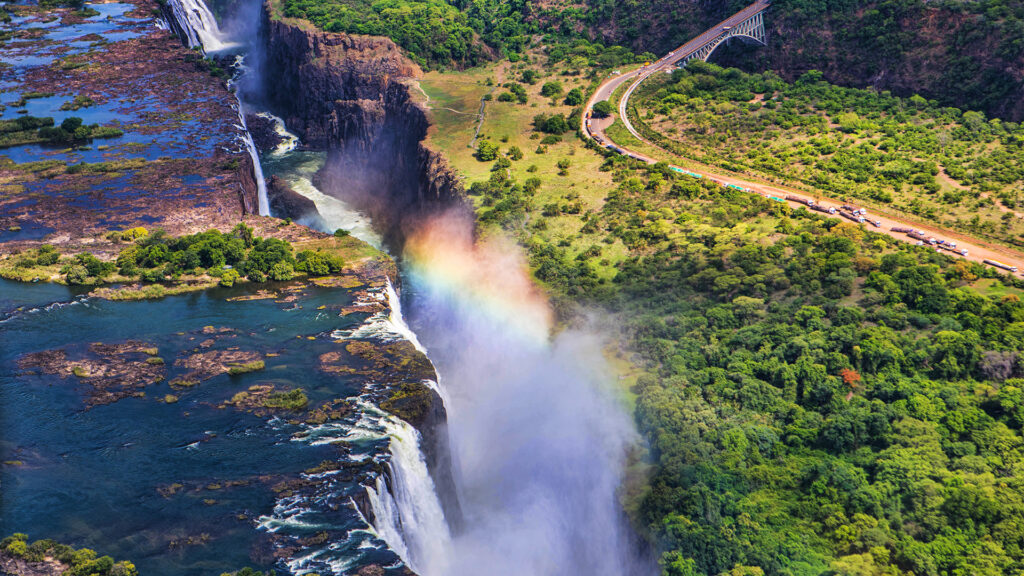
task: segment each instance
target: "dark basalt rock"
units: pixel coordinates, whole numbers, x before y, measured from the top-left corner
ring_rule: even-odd
[[[268,197],[271,213],[280,218],[290,218],[297,221],[301,219],[319,218],[319,213],[314,202],[293,190],[286,181],[276,175],[271,177],[267,185]]]
[[[328,151],[326,166],[313,181],[323,192],[340,196],[370,215],[396,252],[400,252],[406,234],[424,218],[440,212],[460,211],[473,218],[460,179],[442,155],[422,145],[429,126],[426,111],[412,99],[410,81],[422,73],[390,39],[318,31],[303,21],[270,17],[276,7],[266,2],[263,19],[265,77],[271,79],[264,88],[272,108],[307,146]],[[370,349],[349,343],[346,352],[370,363],[364,372],[379,382],[395,381],[385,376],[397,365],[405,378],[381,394],[381,406],[410,422],[422,436],[421,447],[449,523],[458,532],[462,517],[453,479],[446,413],[441,397],[421,381],[437,379],[433,364],[411,346],[373,344]],[[329,372],[339,357],[340,353],[321,356],[322,369]],[[405,389],[410,386],[418,387],[413,394]]]
[[[416,65],[403,56],[391,39],[321,32],[295,21],[272,19],[265,15],[267,77],[274,79],[265,87],[269,101],[307,146],[328,150],[328,161],[315,182],[324,192],[340,194],[371,215],[392,246],[399,248],[407,231],[422,217],[441,211],[469,209],[461,182],[441,154],[422,146],[429,124],[425,110],[413,100],[409,81],[422,74]]]
[[[275,122],[263,116],[252,114],[246,114],[246,125],[253,139],[254,143],[261,154],[274,150],[284,139],[276,131]]]

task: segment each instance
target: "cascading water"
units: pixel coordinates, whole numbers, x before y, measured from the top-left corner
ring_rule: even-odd
[[[184,39],[190,48],[200,48],[207,54],[222,52],[226,50],[239,47],[239,43],[227,42],[213,14],[202,0],[168,0],[168,7],[177,24],[176,28],[184,35]],[[258,215],[270,215],[266,183],[257,149],[246,123],[242,102],[238,99],[235,106],[239,116],[239,127],[242,131],[241,140],[251,159],[258,193]],[[245,73],[244,57],[240,56],[235,60],[241,75]],[[234,87],[234,78],[230,84]],[[238,91],[234,90],[237,98]]]
[[[492,576],[585,574],[589,576],[618,576],[653,573],[650,565],[636,560],[615,494],[621,483],[625,450],[635,437],[629,419],[606,387],[600,344],[588,336],[570,332],[551,339],[552,319],[546,300],[538,294],[517,249],[506,246],[496,250],[480,249],[473,237],[471,222],[434,220],[412,237],[403,255],[410,285],[416,290],[416,325],[446,377],[442,392],[454,443],[455,477],[465,522],[456,534],[451,533],[414,428],[367,405],[359,408],[381,437],[388,437],[387,476],[379,476],[366,491],[377,537],[423,576],[466,576],[484,571]],[[391,314],[371,316],[359,329],[334,334],[337,339],[408,339],[420,352],[425,349],[405,323],[396,292],[391,287],[378,298],[391,300]],[[327,197],[309,183],[308,195],[320,208],[322,230],[347,229],[341,209],[337,215],[326,212]],[[295,574],[318,565],[300,558],[288,563]],[[350,569],[347,561],[329,563],[335,574]],[[283,502],[282,515],[292,510]]]
[[[223,51],[237,46],[237,43],[226,42],[213,13],[202,0],[167,0],[167,4],[187,42],[190,48],[200,47],[207,53]]]
[[[258,194],[258,213],[262,216],[270,216],[269,201],[265,177],[256,146],[245,120],[245,115],[242,109],[241,102],[239,101],[238,111],[239,115],[240,127],[244,133],[243,142],[252,160],[254,168],[254,176],[257,184]]]
[[[438,572],[421,572],[424,568],[437,566],[444,561],[450,542],[450,531],[420,447],[418,433],[406,422],[388,416],[383,419],[390,441],[391,460],[388,467],[391,486],[387,486],[384,476],[379,477],[374,488],[367,488],[368,494],[375,517],[374,528],[384,541],[409,564],[412,569],[424,574],[433,574]]]
[[[263,111],[255,115],[270,121],[274,124],[274,131],[281,140],[272,153],[279,156],[295,150],[299,143],[299,138],[288,130],[283,119],[269,112]]]

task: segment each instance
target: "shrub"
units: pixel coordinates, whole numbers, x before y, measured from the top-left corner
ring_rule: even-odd
[[[308,398],[304,393],[303,389],[299,388],[286,392],[276,392],[269,395],[263,402],[264,406],[270,408],[277,408],[291,410],[300,410],[308,404]]]
[[[40,246],[37,252],[36,260],[38,265],[45,266],[56,264],[61,256],[55,247],[49,244],[45,244]]]
[[[583,103],[583,94],[580,88],[574,88],[568,92],[564,100],[564,104],[571,106],[578,106]]]
[[[344,266],[344,261],[336,255],[306,250],[301,252],[297,256],[297,262],[295,269],[299,271],[305,272],[312,276],[324,276],[332,273],[341,271]]]
[[[294,267],[289,263],[284,261],[280,261],[273,266],[267,276],[272,280],[277,281],[286,281],[291,279],[294,275]]]
[[[5,548],[6,552],[16,557],[24,558],[28,551],[28,546],[25,540],[21,539],[14,539]]]
[[[265,365],[264,361],[260,360],[246,363],[236,363],[229,366],[228,373],[231,375],[236,375],[243,374],[264,369]]]
[[[610,102],[603,100],[595,103],[592,109],[593,116],[600,118],[604,118],[610,116],[613,112],[613,108]]]
[[[475,156],[479,161],[488,162],[495,160],[497,158],[499,151],[499,147],[495,144],[485,140],[478,145]]]
[[[563,87],[561,83],[556,81],[552,81],[544,84],[541,90],[541,95],[547,97],[554,97],[560,95],[563,91]]]
[[[69,285],[81,285],[89,283],[89,272],[85,266],[79,265],[75,265],[69,266],[65,274],[65,278]]]
[[[129,241],[134,241],[138,239],[149,235],[149,231],[144,227],[141,226],[128,229],[121,232],[122,238]]]
[[[333,233],[334,236],[339,238],[346,237],[350,235],[350,231],[345,229],[339,228]]]
[[[233,269],[228,269],[223,272],[221,276],[219,281],[219,285],[225,287],[232,287],[234,284],[240,277],[239,273]]]

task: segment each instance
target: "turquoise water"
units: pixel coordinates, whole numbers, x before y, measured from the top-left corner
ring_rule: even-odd
[[[323,568],[333,561],[392,564],[398,559],[370,533],[350,503],[374,478],[373,464],[387,458],[386,438],[367,435],[341,443],[317,443],[302,438],[351,429],[364,415],[357,409],[344,422],[319,426],[289,424],[284,417],[257,416],[217,406],[254,383],[303,388],[313,404],[335,398],[356,398],[365,385],[357,378],[325,373],[317,368],[319,355],[340,347],[331,331],[356,328],[366,315],[340,316],[317,307],[350,304],[352,295],[340,289],[313,289],[297,304],[268,301],[229,302],[225,298],[245,291],[222,289],[143,302],[118,303],[81,297],[61,285],[0,283],[0,453],[0,460],[22,462],[1,467],[0,533],[25,532],[32,538],[50,538],[135,562],[141,573],[156,576],[216,574],[246,566],[269,568],[278,561],[313,555],[304,565]],[[265,370],[238,376],[221,375],[184,390],[173,390],[165,381],[145,387],[145,395],[87,409],[83,387],[76,377],[24,373],[17,363],[25,354],[63,347],[72,356],[94,342],[113,343],[136,340],[157,348],[166,362],[168,381],[189,371],[172,363],[212,338],[211,350],[236,348],[268,354]],[[285,499],[273,487],[324,461],[363,462],[351,474],[317,478]],[[327,531],[332,544],[308,545],[300,552],[280,549],[283,545]],[[204,326],[232,329],[219,337],[203,332]],[[179,396],[177,403],[162,403],[165,393]]]

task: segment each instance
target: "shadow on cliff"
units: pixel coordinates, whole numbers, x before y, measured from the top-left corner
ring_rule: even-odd
[[[441,498],[461,503],[462,518],[449,518],[454,533],[450,551],[408,561],[423,575],[526,574],[650,575],[656,571],[629,528],[617,499],[626,451],[636,438],[632,423],[612,391],[599,340],[591,334],[568,331],[552,338],[552,316],[545,297],[531,281],[523,254],[515,244],[497,239],[477,242],[474,216],[459,180],[441,156],[423,146],[429,125],[425,111],[412,99],[409,81],[421,73],[389,39],[323,33],[290,21],[263,17],[266,102],[308,146],[328,151],[327,162],[316,178],[316,187],[370,214],[394,254],[401,253],[424,341],[440,369],[452,441],[454,486],[438,486]]]

